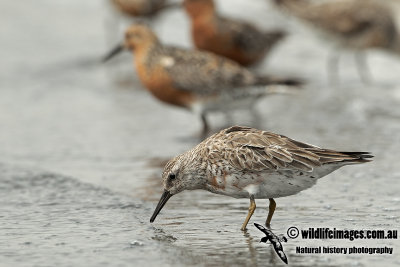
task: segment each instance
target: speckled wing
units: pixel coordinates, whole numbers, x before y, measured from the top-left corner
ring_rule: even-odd
[[[189,91],[199,94],[209,94],[218,93],[219,91],[248,86],[256,83],[258,78],[249,71],[233,61],[220,57],[208,52],[198,51],[193,51],[172,47],[165,47],[163,53],[164,57],[169,57],[172,63],[165,66],[164,67],[172,79],[175,87],[180,90]]]
[[[266,49],[267,35],[262,32],[252,25],[248,23],[227,18],[219,17],[218,22],[219,31],[223,33],[225,32],[231,36],[232,36],[232,40],[235,45],[245,51],[247,51],[250,53],[259,53]]]
[[[222,155],[232,166],[239,170],[259,171],[272,170],[298,170],[310,172],[315,168],[324,164],[343,162],[350,163],[365,162],[372,156],[365,152],[339,152],[318,147],[296,141],[285,136],[276,134],[247,127],[235,126],[219,132],[215,137],[224,141]]]

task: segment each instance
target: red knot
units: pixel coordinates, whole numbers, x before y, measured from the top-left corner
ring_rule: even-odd
[[[245,230],[248,223],[256,207],[255,199],[269,199],[269,212],[265,223],[269,227],[276,205],[274,198],[284,197],[296,194],[314,185],[318,179],[345,165],[369,162],[373,156],[367,152],[342,152],[321,148],[294,140],[285,136],[248,127],[234,126],[211,136],[192,149],[174,158],[167,163],[162,174],[162,181],[164,192],[150,220],[152,223],[170,197],[186,190],[204,189],[213,193],[225,195],[237,198],[250,198],[250,205],[248,214],[240,230]]]
[[[192,35],[195,46],[199,49],[206,50],[231,59],[245,66],[260,62],[265,56],[274,46],[279,41],[285,36],[285,32],[281,30],[262,31],[252,24],[238,19],[223,17],[218,14],[213,0],[184,0],[184,6],[191,20],[192,30]]]
[[[328,71],[331,76],[331,80],[336,80],[338,69],[339,54],[336,52],[337,48],[343,48],[355,51],[357,69],[362,80],[367,83],[370,79],[370,76],[365,59],[364,51],[368,49],[380,49],[397,54],[400,54],[400,36],[396,26],[394,17],[389,9],[383,4],[376,1],[364,0],[339,0],[317,3],[307,0],[275,0],[273,1],[294,16],[312,26],[316,33],[320,34],[326,40],[330,41],[334,46],[335,50],[328,62]]]
[[[203,133],[208,132],[208,124],[206,118],[206,113],[218,111],[227,112],[234,110],[248,110],[252,111],[257,100],[266,95],[282,91],[276,90],[276,86],[270,85],[283,85],[283,91],[290,92],[293,87],[297,90],[302,81],[296,78],[285,78],[256,74],[241,66],[235,62],[208,52],[163,45],[149,27],[141,24],[134,24],[126,31],[125,42],[118,46],[107,55],[104,60],[107,60],[124,49],[128,49],[135,53],[134,62],[138,76],[143,85],[157,98],[166,103],[190,110],[202,118],[203,126]]]

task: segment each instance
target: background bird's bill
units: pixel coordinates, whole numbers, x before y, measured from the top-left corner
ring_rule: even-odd
[[[105,62],[109,60],[121,52],[125,49],[125,47],[123,43],[119,43],[121,44],[116,45],[111,51],[106,54],[107,55],[103,57],[102,62]]]
[[[169,191],[165,190],[164,191],[154,212],[150,220],[151,223],[154,222],[154,221],[158,214],[167,202],[168,200],[172,195]]]

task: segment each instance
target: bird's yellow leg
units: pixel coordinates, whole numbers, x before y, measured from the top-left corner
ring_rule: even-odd
[[[254,198],[254,197],[252,194],[250,197],[250,202],[249,211],[247,216],[241,228],[242,232],[243,231],[245,230],[248,223],[256,208],[256,204]]]
[[[276,207],[276,203],[273,198],[269,198],[269,211],[266,222],[266,226],[269,228],[270,227],[270,223]]]

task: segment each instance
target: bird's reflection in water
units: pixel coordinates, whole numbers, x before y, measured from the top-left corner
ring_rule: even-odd
[[[243,230],[243,234],[245,238],[245,243],[246,241],[249,251],[249,261],[250,261],[252,266],[258,266],[257,263],[257,254],[256,250],[253,245],[253,241],[254,242],[252,237],[248,232],[246,229],[244,232]]]
[[[260,261],[264,263],[267,262],[272,266],[279,265],[277,259],[276,260],[277,255],[275,255],[279,252],[275,252],[274,249],[275,249],[270,239],[269,242],[260,241],[254,240],[254,239],[249,233],[246,229],[243,233],[247,245],[249,250],[249,262],[251,262],[251,266],[258,266],[258,262]],[[256,248],[254,246],[254,242],[258,243],[262,242],[266,243],[267,247],[262,247],[260,253],[258,253]],[[281,241],[286,242],[287,242],[287,239],[283,236]],[[282,259],[287,265],[287,260],[286,255],[283,256],[286,260]],[[282,238],[277,236],[271,232],[277,239],[281,239]]]
[[[254,245],[255,242],[259,242],[252,237],[246,229],[244,232],[243,230],[243,235],[249,251],[248,258],[249,266],[258,266],[259,261],[263,263],[259,266],[264,266],[267,265],[264,263],[268,262],[267,266],[274,266],[278,265],[278,261],[276,260],[276,256],[273,247],[269,244],[266,246],[262,248],[261,253],[259,253]]]

